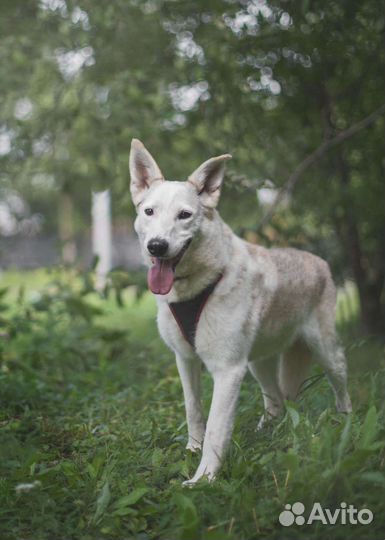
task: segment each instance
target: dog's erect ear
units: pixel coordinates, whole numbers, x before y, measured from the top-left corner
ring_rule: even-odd
[[[188,181],[195,186],[201,199],[202,204],[206,207],[211,208],[215,208],[217,205],[219,200],[224,173],[225,163],[227,160],[231,159],[232,155],[227,154],[209,159],[202,164],[189,176]]]
[[[146,192],[153,183],[157,181],[164,181],[164,178],[157,164],[154,159],[141,142],[137,139],[132,139],[129,164],[131,180],[130,187],[132,199],[135,206],[137,206],[141,203]]]

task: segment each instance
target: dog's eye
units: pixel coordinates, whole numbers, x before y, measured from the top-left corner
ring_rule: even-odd
[[[147,216],[152,216],[154,213],[153,209],[151,208],[146,208],[144,211]]]
[[[178,219],[187,219],[191,217],[192,215],[192,213],[188,211],[182,210],[178,215]]]

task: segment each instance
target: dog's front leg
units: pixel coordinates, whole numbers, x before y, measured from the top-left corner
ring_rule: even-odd
[[[202,411],[200,394],[201,374],[201,363],[199,359],[195,357],[182,357],[177,354],[176,361],[183,388],[186,412],[186,417],[188,429],[188,443],[186,448],[194,452],[201,449],[205,430],[205,425]]]
[[[203,447],[202,458],[197,470],[192,479],[183,483],[187,485],[195,484],[202,476],[207,476],[209,480],[213,480],[222,462],[226,448],[231,437],[234,423],[235,411],[241,384],[247,368],[247,363],[246,361],[236,366],[221,368],[212,372],[214,383],[214,388],[212,402],[209,415]]]

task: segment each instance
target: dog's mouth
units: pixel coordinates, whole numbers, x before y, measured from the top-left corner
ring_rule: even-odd
[[[175,277],[175,270],[177,266],[190,244],[192,239],[190,238],[184,245],[178,254],[172,258],[158,258],[152,257],[153,266],[149,269],[147,279],[148,285],[151,291],[155,294],[165,295],[169,293],[173,285]]]

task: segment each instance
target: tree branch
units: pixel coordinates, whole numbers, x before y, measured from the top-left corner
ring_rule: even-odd
[[[291,192],[305,171],[314,163],[320,159],[332,148],[340,144],[362,130],[366,128],[376,121],[376,119],[385,113],[385,103],[362,120],[353,125],[347,129],[341,132],[333,138],[325,141],[314,151],[310,154],[302,161],[298,165],[283,186],[279,190],[275,201],[262,218],[257,228],[259,230],[268,223],[286,194]]]

